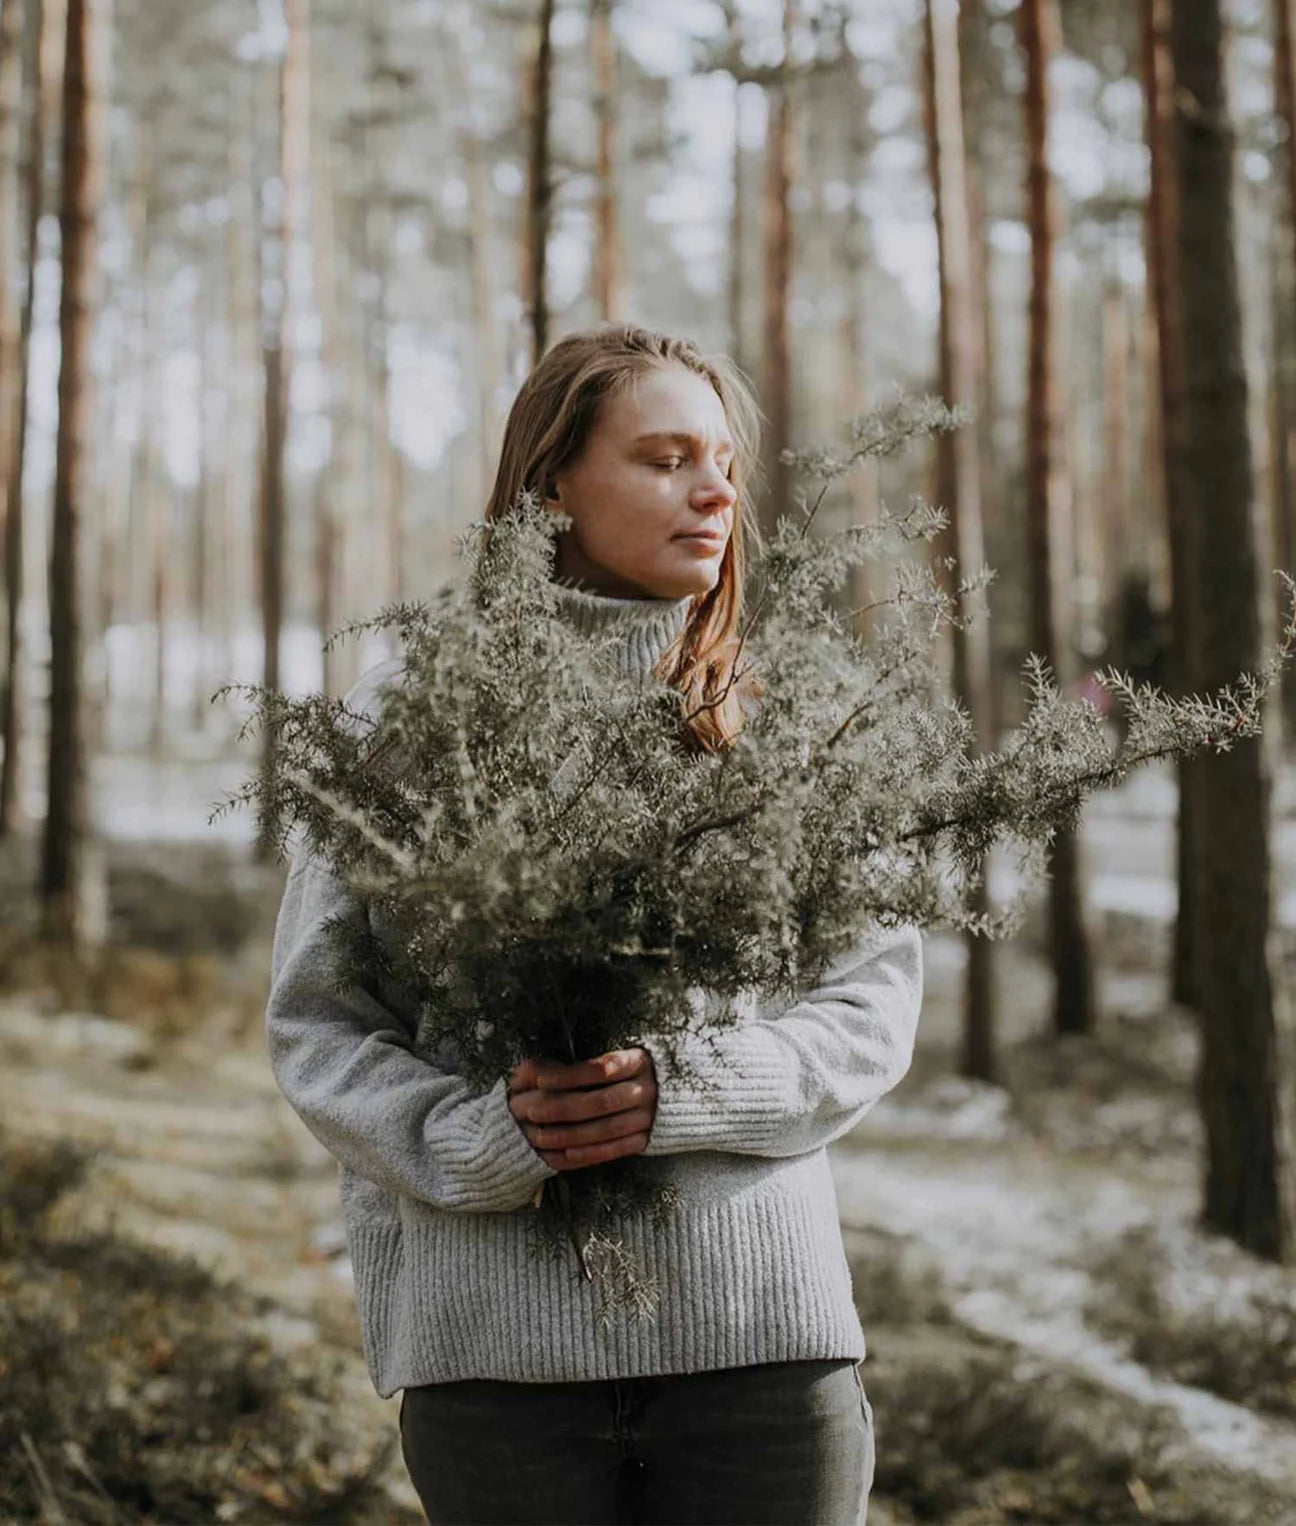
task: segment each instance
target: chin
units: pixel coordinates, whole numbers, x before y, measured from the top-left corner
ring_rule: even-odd
[[[659,578],[646,581],[644,585],[649,591],[651,597],[674,600],[687,596],[700,597],[710,592],[718,580],[718,569],[698,568],[694,573],[664,574]]]

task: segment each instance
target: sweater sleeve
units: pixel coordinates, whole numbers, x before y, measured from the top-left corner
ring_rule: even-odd
[[[314,1136],[344,1165],[386,1190],[455,1211],[509,1211],[526,1205],[546,1177],[556,1174],[531,1147],[509,1108],[504,1077],[484,1094],[470,1091],[463,1078],[440,1070],[412,1050],[413,1035],[395,1012],[363,989],[334,990],[333,945],[323,924],[331,916],[366,917],[365,906],[324,861],[300,848],[294,858],[275,927],[270,991],[266,1016],[270,1063],[279,1088]]]
[[[675,1049],[705,1084],[700,1088],[672,1078],[664,1044],[652,1037],[640,1041],[653,1058],[658,1082],[657,1110],[645,1155],[660,1155],[708,1149],[780,1158],[811,1152],[842,1137],[904,1076],[912,1059],[923,986],[922,941],[916,928],[908,925],[892,930],[873,925],[855,947],[829,967],[822,982],[782,1014],[686,1036]]]

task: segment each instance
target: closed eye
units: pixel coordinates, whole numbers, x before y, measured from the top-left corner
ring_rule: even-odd
[[[667,460],[652,463],[656,468],[670,470],[682,464],[684,458],[680,457],[674,457]]]

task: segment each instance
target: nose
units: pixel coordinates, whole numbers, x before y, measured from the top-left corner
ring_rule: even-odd
[[[699,507],[710,508],[718,504],[728,507],[736,501],[737,493],[733,485],[725,474],[712,464],[705,482],[699,490],[695,501]]]

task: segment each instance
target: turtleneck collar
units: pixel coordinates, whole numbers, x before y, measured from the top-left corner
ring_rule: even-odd
[[[647,677],[660,657],[684,628],[693,600],[692,594],[677,599],[647,598],[622,598],[600,594],[555,580],[559,617],[583,634],[604,637],[615,635],[620,638],[618,657],[621,676]]]

